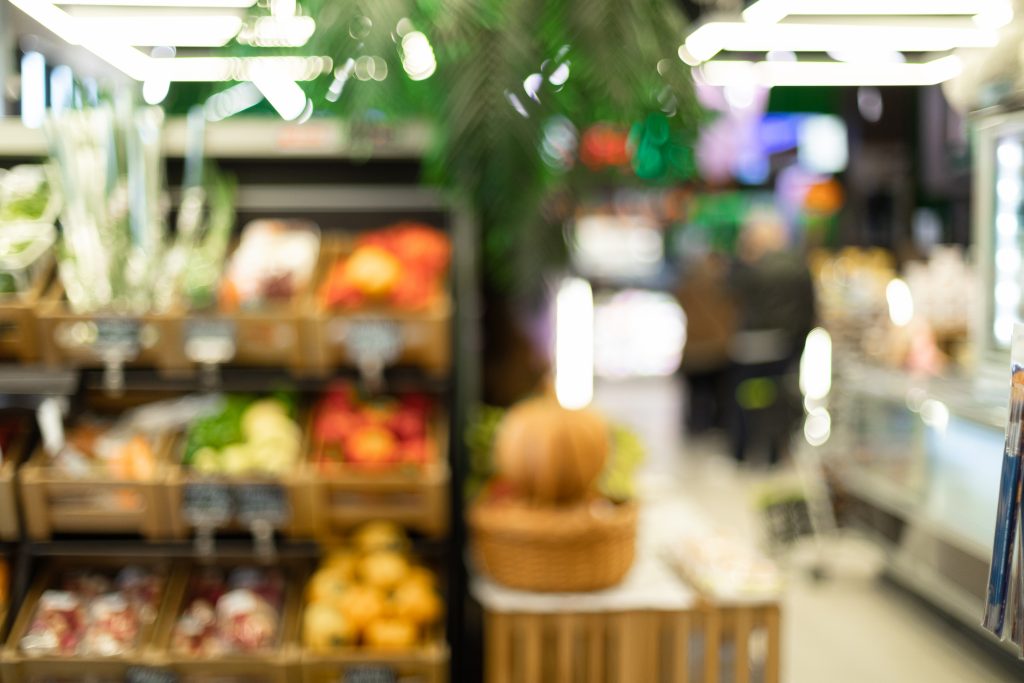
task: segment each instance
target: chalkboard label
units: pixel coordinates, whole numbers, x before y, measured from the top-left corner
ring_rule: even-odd
[[[187,358],[192,362],[201,363],[220,364],[228,362],[234,358],[237,348],[237,332],[234,321],[213,318],[199,318],[186,320],[184,332],[184,351]]]
[[[225,484],[200,482],[185,484],[184,497],[182,505],[183,515],[188,523],[192,525],[213,528],[224,525],[232,517],[234,508],[231,492]]]
[[[131,358],[138,354],[141,344],[141,326],[138,320],[122,318],[100,318],[95,320],[96,330],[96,336],[92,347],[99,353],[114,352],[127,359]]]
[[[385,364],[391,364],[399,358],[405,345],[400,327],[394,320],[363,320],[337,319],[330,325],[330,338],[336,343],[342,344],[352,358],[358,361],[362,359],[374,358]]]
[[[349,669],[344,673],[340,683],[397,683],[397,677],[394,670],[386,667],[376,666],[362,666]]]
[[[179,679],[176,673],[170,670],[155,667],[141,666],[132,666],[127,669],[125,676],[126,683],[178,683]]]
[[[276,527],[284,525],[290,517],[290,509],[284,487],[277,484],[244,484],[236,487],[235,494],[239,521],[245,524],[251,524],[255,522],[265,522]]]

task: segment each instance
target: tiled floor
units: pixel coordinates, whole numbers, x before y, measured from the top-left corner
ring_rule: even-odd
[[[796,553],[789,563],[784,608],[784,641],[783,680],[787,683],[997,683],[1024,680],[1024,667],[1006,656],[984,649],[970,636],[912,596],[879,577],[881,559],[874,547],[852,536],[829,542],[823,550],[829,578],[815,582],[806,569],[815,552]],[[682,393],[676,380],[646,380],[598,384],[596,402],[610,416],[634,427],[644,438],[648,448],[648,459],[640,479],[644,495],[650,499],[684,500],[699,508],[708,521],[722,532],[758,543],[762,535],[753,503],[758,491],[782,478],[793,477],[793,472],[767,473],[763,470],[740,470],[727,458],[721,441],[688,439],[681,433]]]

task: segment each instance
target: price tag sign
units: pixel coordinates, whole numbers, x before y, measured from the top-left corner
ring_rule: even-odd
[[[339,683],[397,683],[397,677],[394,670],[386,667],[378,666],[359,666],[346,670]]]
[[[277,484],[246,484],[235,487],[235,496],[238,518],[243,524],[250,525],[259,522],[266,523],[276,527],[283,526],[289,520],[291,512],[284,487]]]
[[[234,510],[234,501],[227,485],[216,483],[199,482],[185,484],[182,507],[184,519],[193,526],[211,529],[224,525],[232,518]]]
[[[137,356],[141,347],[141,325],[138,320],[122,318],[100,318],[95,320],[96,332],[93,348],[100,356],[115,355],[124,360],[129,360]]]
[[[349,321],[345,328],[343,342],[350,356],[356,359],[371,357],[378,359],[385,364],[391,364],[399,358],[404,346],[400,328],[396,322],[388,320],[362,320],[360,321]]]
[[[233,321],[213,318],[206,319],[199,318],[186,320],[184,331],[184,353],[191,362],[207,364],[225,364],[234,358],[237,348],[237,330]]]
[[[126,683],[178,683],[179,679],[176,673],[170,670],[155,667],[141,666],[130,666],[125,673],[125,679]]]

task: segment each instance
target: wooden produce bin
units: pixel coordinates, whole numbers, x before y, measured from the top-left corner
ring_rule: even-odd
[[[339,241],[324,243],[315,281],[317,286],[309,300],[309,336],[312,340],[314,364],[321,375],[336,368],[358,366],[357,349],[365,345],[387,347],[384,353],[389,365],[403,365],[424,368],[429,374],[440,376],[447,373],[451,364],[451,344],[453,304],[447,292],[429,308],[421,311],[410,311],[380,306],[349,310],[326,310],[316,295],[335,261],[351,251],[352,245]]]
[[[230,496],[235,497],[241,488],[263,486],[278,487],[282,490],[289,509],[288,520],[278,528],[281,533],[292,538],[312,538],[315,530],[315,499],[314,486],[301,462],[297,462],[291,471],[281,476],[247,476],[235,477],[202,475],[181,463],[185,441],[184,437],[175,439],[170,449],[170,465],[164,497],[164,507],[170,536],[177,539],[190,537],[194,527],[184,509],[189,486],[210,484],[224,487]],[[235,519],[218,528],[230,531],[246,531],[244,527]]]
[[[173,345],[168,343],[172,338],[180,316],[173,313],[162,314],[124,315],[99,312],[78,315],[71,311],[64,296],[64,289],[59,279],[55,279],[45,296],[38,302],[37,313],[42,359],[48,366],[104,367],[112,356],[121,365],[167,369],[173,368],[176,362]]]
[[[166,517],[165,490],[169,473],[167,455],[171,439],[165,435],[152,444],[156,458],[154,476],[148,480],[116,480],[96,472],[82,477],[71,476],[52,464],[41,446],[20,470],[18,477],[23,507],[26,535],[32,540],[46,540],[58,533],[138,534],[150,540],[166,539],[170,532]]]
[[[233,365],[255,367],[287,368],[297,375],[307,374],[313,363],[313,341],[309,336],[307,308],[316,274],[315,267],[308,283],[287,300],[272,300],[255,307],[242,306],[229,310],[219,293],[215,304],[204,310],[188,310],[187,302],[181,302],[183,311],[168,337],[174,373],[189,372],[202,365]],[[235,253],[244,240],[235,242],[228,253],[225,270],[217,286],[222,286]]]
[[[27,455],[29,436],[26,432],[21,432],[12,438],[11,443],[3,454],[3,461],[0,465],[0,541],[15,541],[20,539],[21,534],[16,477],[16,470]]]
[[[375,469],[342,463],[320,464],[313,462],[313,449],[307,449],[307,478],[312,481],[315,500],[315,532],[318,537],[327,538],[343,535],[359,524],[374,520],[387,520],[429,536],[444,536],[450,527],[449,502],[450,473],[447,462],[448,444],[448,427],[444,419],[438,415],[430,424],[429,437],[434,446],[434,458],[423,466],[401,464]],[[307,427],[307,434],[311,434],[311,423]]]
[[[126,673],[132,667],[149,665],[155,637],[173,604],[175,577],[172,563],[162,560],[146,561],[125,557],[90,558],[75,560],[63,558],[50,564],[35,579],[20,608],[0,657],[0,669],[4,683],[44,683],[87,680],[99,683],[117,683],[125,680]],[[116,571],[130,565],[162,570],[165,582],[155,621],[142,625],[136,646],[132,651],[107,657],[95,655],[91,656],[33,655],[21,651],[20,642],[29,629],[40,598],[44,591],[53,586],[60,572],[79,568]]]
[[[236,654],[223,654],[207,657],[198,657],[174,650],[172,641],[177,620],[187,607],[192,573],[200,569],[201,565],[194,565],[189,572],[183,572],[180,581],[176,581],[169,596],[166,618],[161,619],[159,630],[155,637],[156,653],[153,660],[159,667],[173,672],[181,683],[293,683],[300,680],[298,636],[301,614],[301,590],[306,572],[299,564],[282,563],[277,565],[285,574],[285,594],[280,619],[277,647],[267,652]],[[212,564],[225,568],[258,565],[251,563],[218,560]]]
[[[304,316],[305,294],[295,296],[291,302],[269,305],[253,311],[217,312],[196,312],[178,317],[168,326],[167,339],[166,368],[176,374],[191,372],[204,363],[260,367],[284,367],[297,374],[306,374],[313,353]]]
[[[43,298],[54,269],[52,256],[47,258],[47,263],[38,269],[28,290],[22,294],[0,297],[0,359],[17,361],[28,363],[39,360],[41,354],[36,316],[36,308]]]
[[[448,683],[449,651],[446,643],[439,636],[437,640],[413,649],[388,651],[354,647],[329,654],[318,654],[302,651],[302,683],[336,683],[347,680],[414,681],[418,683]]]

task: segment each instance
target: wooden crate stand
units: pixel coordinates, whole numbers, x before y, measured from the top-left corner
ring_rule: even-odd
[[[20,608],[0,657],[0,670],[4,683],[42,683],[53,680],[100,680],[121,681],[130,667],[151,664],[151,650],[155,638],[173,605],[171,601],[174,591],[176,573],[172,564],[163,560],[145,561],[124,557],[91,558],[78,560],[63,558],[48,565],[33,583]],[[108,657],[90,656],[29,655],[21,651],[19,643],[30,627],[41,594],[53,585],[60,572],[80,567],[91,569],[116,571],[128,565],[136,565],[162,569],[165,582],[157,618],[142,628],[135,649],[130,652]]]
[[[156,457],[155,473],[152,479],[143,481],[115,480],[98,473],[82,477],[70,476],[50,463],[50,458],[40,447],[18,473],[18,483],[20,489],[27,537],[34,540],[48,540],[56,533],[112,533],[137,534],[152,540],[166,538],[169,533],[166,516],[165,491],[168,468],[166,459],[170,441],[169,437],[161,437],[153,446]],[[121,505],[111,504],[110,500],[120,500]]]
[[[779,614],[777,606],[733,607],[721,610],[706,604],[692,610],[539,614],[485,612],[485,683],[631,683],[650,680],[671,683],[779,683]]]
[[[387,520],[430,536],[442,536],[447,533],[450,524],[448,491],[450,475],[447,463],[448,441],[447,422],[438,415],[429,425],[429,437],[435,451],[432,461],[421,466],[398,467],[375,470],[339,463],[324,466],[312,461],[314,456],[312,447],[307,448],[307,477],[313,482],[315,529],[318,538],[331,538],[343,534],[359,524],[373,520]],[[312,433],[312,419],[307,424],[307,435]]]
[[[175,582],[167,603],[167,618],[161,619],[159,629],[154,638],[155,650],[149,664],[172,671],[185,683],[221,683],[239,681],[247,683],[294,683],[300,679],[298,638],[301,604],[301,588],[306,570],[298,564],[285,562],[278,565],[285,574],[286,585],[277,646],[274,650],[260,653],[224,654],[213,657],[195,657],[172,650],[172,639],[178,618],[187,606],[191,575],[197,566],[181,574],[181,580]],[[224,567],[239,566],[245,563],[217,560],[214,564]]]
[[[20,296],[14,295],[0,298],[0,358],[17,360],[26,363],[38,360],[40,356],[40,348],[36,312],[36,308],[45,293],[54,269],[53,256],[49,256],[45,264],[37,270],[29,289]]]
[[[309,300],[309,327],[316,367],[321,374],[337,368],[356,365],[356,359],[351,356],[347,342],[349,335],[362,325],[382,325],[394,330],[401,341],[401,350],[395,364],[420,367],[433,375],[443,375],[449,370],[451,363],[451,335],[453,304],[447,293],[430,307],[422,311],[407,311],[379,306],[353,310],[325,311],[317,294],[332,265],[353,248],[352,242],[332,241],[324,244],[315,280],[317,286]]]

